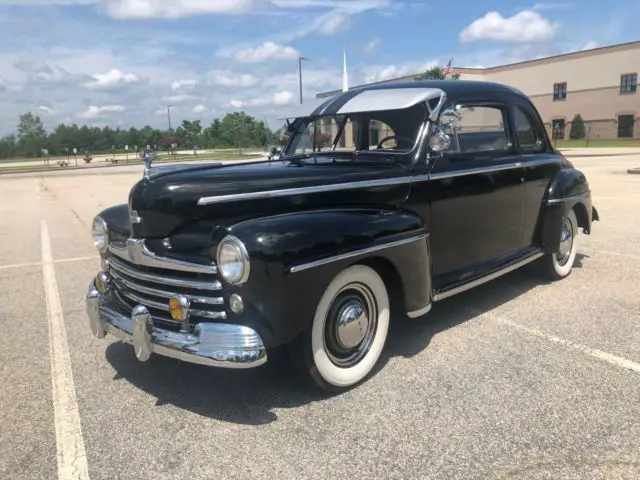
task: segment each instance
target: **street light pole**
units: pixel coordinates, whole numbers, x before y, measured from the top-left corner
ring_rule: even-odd
[[[307,58],[298,56],[299,64],[299,86],[300,92],[299,90],[300,96],[300,104],[304,103],[303,102],[302,83],[302,61],[304,60],[308,60]]]

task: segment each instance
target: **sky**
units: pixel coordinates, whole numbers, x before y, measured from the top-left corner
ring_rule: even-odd
[[[39,115],[48,131],[61,122],[126,128],[145,125],[168,128],[167,105],[171,105],[171,118],[174,129],[183,120],[201,120],[204,127],[229,112],[244,111],[276,128],[282,125],[280,118],[308,113],[319,103],[315,94],[342,87],[343,53],[346,49],[350,86],[416,73],[436,64],[444,65],[453,57],[454,67],[487,67],[640,39],[637,21],[640,16],[640,2],[633,0],[530,3],[525,0],[81,0],[0,0],[0,135],[15,132],[19,115],[30,111]],[[299,99],[298,56],[308,58],[303,63],[303,105]]]

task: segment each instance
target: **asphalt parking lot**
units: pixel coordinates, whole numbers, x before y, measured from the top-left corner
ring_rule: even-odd
[[[273,363],[252,371],[221,371],[160,358],[144,365],[136,360],[131,347],[109,337],[97,341],[90,332],[83,302],[89,281],[100,266],[90,235],[91,218],[101,209],[124,201],[140,173],[64,175],[26,175],[0,178],[0,304],[3,308],[0,341],[0,479],[93,479],[276,478],[564,478],[640,478],[640,176],[626,174],[628,168],[640,166],[640,156],[571,158],[588,177],[601,219],[589,237],[582,234],[574,271],[567,280],[547,285],[524,269],[436,305],[428,315],[418,320],[398,319],[392,323],[387,353],[377,374],[362,386],[340,396],[312,396],[287,370]],[[57,454],[72,456],[72,469],[58,473]]]

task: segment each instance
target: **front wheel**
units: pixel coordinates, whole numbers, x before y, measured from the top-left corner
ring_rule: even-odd
[[[354,265],[340,272],[329,285],[318,303],[313,321],[292,345],[292,359],[299,372],[321,389],[334,392],[345,390],[357,384],[366,378],[378,361],[386,341],[389,326],[390,310],[388,292],[382,279],[374,269],[363,265]]]
[[[540,266],[544,275],[552,280],[559,280],[567,277],[571,272],[574,264],[577,251],[577,240],[579,232],[579,227],[575,213],[572,209],[562,220],[560,232],[560,243],[557,251],[547,255],[541,259]]]

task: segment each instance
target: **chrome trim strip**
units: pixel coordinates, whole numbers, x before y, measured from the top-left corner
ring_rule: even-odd
[[[120,282],[127,288],[131,290],[146,294],[162,297],[169,299],[173,296],[179,295],[178,293],[161,290],[144,286],[131,281],[121,276],[114,271],[109,272],[118,284]],[[221,297],[207,297],[181,293],[180,295],[186,296],[191,302],[204,304],[217,305],[223,305],[225,300]]]
[[[407,316],[412,319],[420,317],[424,315],[430,311],[432,307],[432,306],[431,302],[424,307],[420,309],[412,311],[406,313]]]
[[[169,312],[169,307],[168,302],[165,304],[153,301],[127,291],[119,290],[116,295],[127,297],[130,300],[142,305],[159,310]],[[194,309],[190,309],[190,316],[214,319],[226,319],[226,311],[207,311]]]
[[[455,171],[450,171],[439,173],[429,174],[429,178],[433,180],[438,180],[447,178],[451,178],[469,175],[478,174],[490,173],[519,168],[523,168],[523,163],[520,162],[490,166],[467,169]]]
[[[213,261],[210,265],[190,262],[159,256],[149,250],[145,244],[143,239],[128,239],[125,248],[120,247],[110,244],[108,250],[115,255],[134,264],[148,267],[198,273],[213,274],[217,273],[217,267]]]
[[[107,260],[110,267],[112,267],[116,270],[125,275],[144,281],[187,288],[192,288],[200,290],[221,290],[222,286],[220,281],[216,280],[210,282],[191,280],[185,280],[177,278],[149,274],[134,270],[125,265],[115,258],[112,257]]]
[[[556,198],[547,200],[548,205],[549,204],[554,204],[561,203],[575,199],[580,198],[586,197],[590,196],[591,191],[586,191],[588,192],[584,192],[566,197]]]
[[[320,193],[343,190],[399,185],[412,182],[410,177],[393,177],[391,178],[334,184],[320,185],[315,186],[253,192],[206,197],[203,197],[198,200],[198,205],[209,205],[241,200],[251,200],[275,197],[280,197],[304,194]]]
[[[428,234],[424,233],[422,234],[405,239],[389,242],[379,245],[360,249],[342,254],[332,256],[311,262],[292,266],[289,270],[289,273],[295,273],[320,266],[330,263],[347,259],[361,255],[375,252],[380,250],[394,247],[414,242],[422,239],[427,238]]]
[[[96,338],[104,338],[108,333],[134,345],[137,358],[141,361],[148,360],[153,353],[174,358],[182,361],[216,367],[241,369],[259,366],[267,362],[267,353],[263,341],[257,332],[247,326],[215,323],[201,323],[196,326],[193,333],[185,332],[175,332],[159,328],[153,325],[153,318],[143,306],[136,306],[130,317],[121,314],[103,304],[104,299],[95,288],[95,283],[91,281],[85,300],[87,314],[91,331]]]
[[[436,293],[434,296],[433,301],[439,301],[450,297],[471,289],[488,282],[508,273],[536,260],[544,255],[544,253],[540,252],[531,255],[526,258],[497,271],[472,281],[451,289]]]

